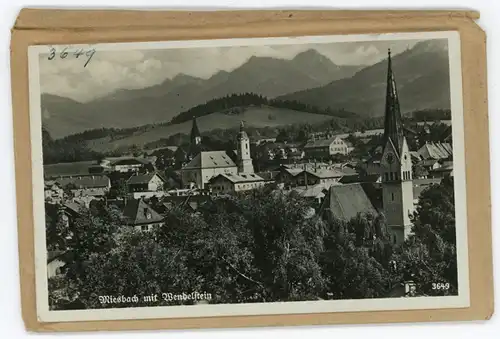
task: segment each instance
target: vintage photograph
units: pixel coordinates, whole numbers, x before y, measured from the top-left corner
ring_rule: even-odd
[[[48,321],[254,314],[271,314],[428,308],[467,307],[469,302],[465,205],[465,179],[459,37],[454,31],[400,34],[238,39],[30,47],[30,104],[33,162],[37,307],[40,319]]]

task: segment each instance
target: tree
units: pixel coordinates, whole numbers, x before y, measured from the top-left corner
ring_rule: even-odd
[[[179,291],[178,284],[187,282],[182,260],[178,261],[175,248],[162,246],[155,238],[155,233],[138,231],[131,228],[124,228],[116,237],[116,246],[110,251],[103,253],[94,253],[87,259],[86,272],[79,285],[79,298],[87,308],[156,306],[169,304],[163,298],[162,293]],[[102,303],[99,297],[107,295],[125,297],[125,300],[117,304]],[[152,295],[156,295],[155,300],[143,298]],[[180,285],[180,288],[188,287]]]
[[[62,251],[66,250],[67,246],[67,240],[71,233],[67,223],[65,221],[62,210],[63,208],[61,205],[57,204],[55,205],[46,206],[46,228],[45,226],[46,233],[46,237],[47,251]]]
[[[413,176],[416,178],[424,178],[428,176],[429,174],[427,170],[425,168],[421,163],[418,163],[414,165],[413,170]]]
[[[174,155],[176,168],[181,168],[182,166],[188,159],[186,151],[180,147],[178,147]]]
[[[324,250],[322,254],[321,263],[322,270],[326,280],[325,298],[332,299],[353,299],[383,297],[387,296],[389,289],[389,275],[387,271],[374,257],[370,255],[370,249],[362,246],[356,246],[356,234],[349,231],[350,227],[348,223],[333,218],[327,225],[323,242]],[[354,220],[350,223],[355,223],[358,221]],[[364,223],[359,226],[364,228]]]
[[[432,185],[421,193],[413,220],[413,233],[404,244],[403,251],[396,259],[399,263],[399,273],[402,280],[413,280],[417,286],[417,293],[421,295],[452,295],[458,293],[457,265],[454,193],[453,178],[447,177],[438,185]],[[446,284],[447,289],[437,289],[435,284]]]
[[[281,128],[276,138],[276,142],[288,142],[290,140],[290,136],[287,130],[283,128],[282,130]]]
[[[126,181],[123,177],[117,176],[114,184],[111,191],[110,190],[110,195],[114,197],[118,197],[122,198],[127,196],[129,193],[129,189]]]
[[[252,251],[256,268],[253,278],[261,284],[256,291],[263,301],[310,300],[317,298],[323,289],[324,281],[318,261],[322,248],[323,222],[316,216],[310,217],[311,205],[297,194],[284,194],[279,191],[269,192],[265,190],[252,190],[238,206],[244,207],[242,211],[252,235]]]
[[[298,134],[297,137],[297,141],[302,142],[307,142],[309,138],[309,130],[304,127],[300,129]]]
[[[91,209],[82,210],[79,215],[72,224],[72,236],[67,243],[67,249],[72,252],[73,261],[67,274],[69,278],[74,278],[78,279],[85,274],[84,266],[86,261],[94,254],[102,253],[106,253],[112,250],[116,245],[114,236],[120,226],[124,224],[121,213],[115,206],[107,207],[102,203],[97,205],[93,205]]]

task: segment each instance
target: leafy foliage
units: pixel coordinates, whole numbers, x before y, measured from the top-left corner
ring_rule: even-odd
[[[418,287],[417,293],[424,295],[438,295],[449,294],[453,295],[458,293],[456,237],[454,210],[454,198],[453,181],[452,177],[447,177],[438,185],[433,185],[422,192],[413,221],[413,233],[406,242],[402,252],[396,259],[399,264],[400,273],[405,280],[413,280]],[[434,284],[449,284],[450,288],[444,291],[436,288]]]
[[[448,294],[457,294],[457,273],[453,189],[453,181],[447,177],[440,185],[433,185],[422,193],[414,218],[414,233],[400,249],[391,243],[383,216],[360,215],[348,221],[341,221],[334,217],[325,219],[315,212],[312,203],[293,192],[283,192],[271,186],[235,194],[208,196],[206,201],[200,204],[196,212],[189,212],[182,203],[165,210],[164,223],[148,231],[137,231],[125,226],[118,209],[102,204],[94,204],[77,219],[72,227],[73,236],[65,244],[72,253],[72,260],[67,266],[66,281],[51,278],[49,283],[51,304],[54,309],[146,306],[153,305],[192,304],[193,300],[181,301],[168,301],[161,298],[164,292],[180,294],[187,291],[207,292],[212,295],[211,303],[269,302],[326,299],[351,299],[387,297],[391,294],[393,283],[412,281],[416,283],[419,295],[443,295],[443,291],[433,289],[433,283],[450,283]],[[131,297],[137,296],[136,300],[113,304],[102,303],[98,297],[107,295]],[[157,206],[160,202],[151,200],[152,205]],[[153,301],[146,296],[157,296]],[[391,262],[397,263],[394,269]]]
[[[48,164],[64,162],[71,162],[78,161],[93,160],[99,157],[99,153],[89,149],[86,145],[86,142],[80,140],[76,141],[63,139],[54,140],[46,129],[42,128],[43,163]]]
[[[138,296],[137,302],[124,302],[112,307],[123,307],[151,305],[151,301],[142,297],[152,295],[160,296],[153,305],[173,304],[160,298],[162,292],[181,293],[187,291],[209,292],[214,303],[290,301],[341,298],[368,298],[387,294],[387,276],[384,266],[378,260],[386,261],[385,252],[379,253],[373,238],[379,236],[383,242],[384,225],[381,219],[360,217],[348,223],[337,221],[327,222],[314,213],[310,202],[294,193],[276,191],[273,186],[234,195],[211,196],[195,213],[187,213],[181,204],[166,211],[164,224],[148,232],[140,232],[124,227],[119,228],[120,218],[112,208],[101,205],[94,206],[75,221],[75,235],[68,245],[74,253],[74,262],[68,266],[66,292],[77,291],[82,308],[111,307],[100,302],[99,295]],[[57,307],[64,305],[57,297],[57,289],[51,294]],[[173,303],[193,303],[178,301]]]

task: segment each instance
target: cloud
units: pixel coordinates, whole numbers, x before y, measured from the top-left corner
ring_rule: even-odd
[[[366,65],[375,63],[386,57],[386,49],[391,47],[395,55],[417,41],[372,41],[370,42],[353,42],[318,44],[272,45],[246,46],[187,48],[155,50],[135,50],[97,51],[85,68],[86,58],[83,54],[79,59],[71,55],[64,59],[56,58],[48,61],[47,54],[40,56],[40,82],[42,92],[65,96],[80,101],[86,101],[101,97],[120,89],[131,89],[142,88],[160,83],[181,73],[203,78],[208,78],[220,70],[230,71],[240,66],[253,56],[290,59],[299,53],[309,49],[315,49],[339,65],[347,64]]]
[[[371,57],[375,55],[377,55],[381,52],[373,45],[368,45],[370,46],[360,46],[356,49],[355,54],[362,57]]]

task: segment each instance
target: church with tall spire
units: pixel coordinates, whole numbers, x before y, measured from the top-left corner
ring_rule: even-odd
[[[191,145],[192,147],[196,147],[200,145],[201,143],[201,134],[197,125],[196,119],[197,118],[193,116],[192,125],[190,136]]]
[[[181,178],[183,186],[188,187],[196,187],[200,189],[204,189],[211,188],[213,192],[218,193],[242,191],[264,186],[264,179],[254,173],[253,161],[251,157],[250,146],[250,140],[244,128],[243,122],[240,123],[240,129],[236,139],[237,143],[237,157],[236,162],[227,154],[225,150],[211,151],[204,150],[201,141],[201,136],[195,118],[193,118],[190,139],[191,137],[191,160],[181,169]]]
[[[400,244],[406,239],[411,232],[412,222],[410,217],[413,213],[414,209],[413,196],[413,189],[412,164],[409,147],[404,132],[395,77],[392,67],[391,53],[389,49],[388,56],[388,62],[385,111],[383,145],[383,150],[381,162],[382,176],[382,193],[383,209],[390,234],[394,243]]]

